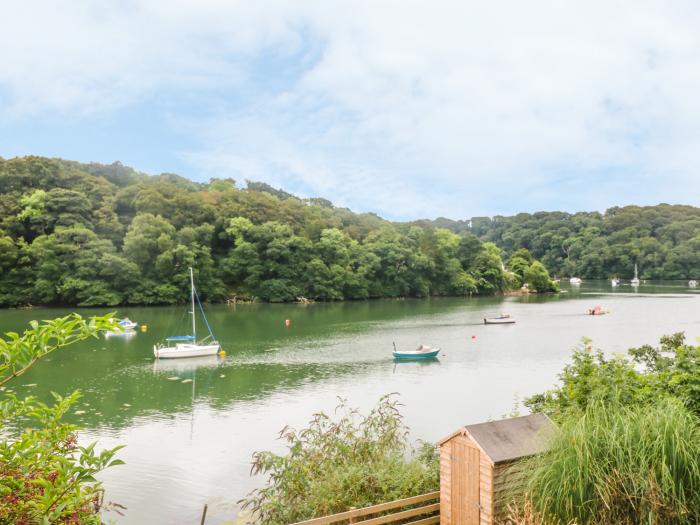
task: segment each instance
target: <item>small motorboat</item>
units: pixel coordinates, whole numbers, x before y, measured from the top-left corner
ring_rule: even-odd
[[[124,336],[129,337],[135,334],[134,330],[138,325],[136,322],[132,321],[127,317],[122,319],[117,322],[117,325],[121,328],[115,330],[105,331],[105,337],[116,336]]]
[[[695,288],[698,286],[698,282],[696,280],[692,279],[691,278],[688,283],[689,288]]]
[[[139,324],[135,322],[126,317],[117,322],[124,330],[134,330],[138,325]]]
[[[611,279],[611,286],[614,287],[619,287],[620,283],[620,279],[616,277]]]
[[[440,348],[433,348],[429,346],[421,344],[416,350],[400,351],[397,350],[395,343],[392,345],[394,346],[393,357],[396,359],[411,359],[434,358],[439,354]]]
[[[516,322],[515,319],[510,316],[510,314],[506,314],[502,313],[497,317],[484,318],[484,324],[512,324]]]
[[[571,277],[569,280],[570,284],[573,285],[581,285],[582,283],[582,279],[578,277]]]
[[[601,306],[596,306],[594,307],[589,309],[588,312],[589,315],[604,315],[609,313],[609,311],[603,310]]]

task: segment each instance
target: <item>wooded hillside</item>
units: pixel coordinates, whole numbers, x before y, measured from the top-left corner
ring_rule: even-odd
[[[493,243],[483,242],[467,230],[456,233],[429,225],[391,223],[371,214],[356,214],[321,198],[301,199],[262,183],[249,182],[243,187],[231,179],[216,179],[200,184],[173,174],[145,175],[119,163],[100,165],[37,157],[0,160],[0,305],[43,304],[92,305],[142,304],[166,304],[184,301],[187,295],[187,266],[194,266],[200,290],[207,300],[220,301],[233,297],[255,297],[265,301],[291,301],[300,296],[318,300],[362,299],[377,297],[423,297],[433,295],[493,294],[518,285],[527,276],[543,290],[553,287],[545,269],[525,253],[516,260],[517,272],[503,272],[501,252]]]

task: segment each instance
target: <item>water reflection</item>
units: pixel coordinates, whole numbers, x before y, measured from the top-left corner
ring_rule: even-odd
[[[135,336],[136,332],[132,330],[125,331],[109,331],[103,332],[104,339],[118,339],[129,340]]]
[[[440,366],[440,361],[438,357],[431,357],[427,358],[403,358],[399,359],[395,358],[393,360],[394,364],[393,369],[393,373],[396,373],[397,369],[406,370],[415,370],[416,367],[420,368],[421,367],[433,366],[435,365]]]
[[[154,359],[152,369],[155,374],[159,373],[182,374],[191,374],[200,369],[210,369],[222,366],[226,363],[226,359],[213,354],[213,356],[205,356],[177,359]]]

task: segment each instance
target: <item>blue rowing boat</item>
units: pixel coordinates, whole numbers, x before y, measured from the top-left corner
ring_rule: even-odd
[[[425,345],[420,345],[416,350],[402,351],[398,351],[394,342],[394,346],[393,357],[396,359],[414,359],[435,358],[439,354],[440,348],[435,349]]]

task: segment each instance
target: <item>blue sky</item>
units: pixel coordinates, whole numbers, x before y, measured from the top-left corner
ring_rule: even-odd
[[[200,181],[219,176],[263,181],[303,196],[323,196],[340,205],[397,219],[445,216],[455,218],[545,210],[600,210],[617,205],[667,202],[700,205],[700,32],[700,14],[691,2],[587,2],[584,6],[558,2],[500,2],[326,1],[310,2],[198,0],[97,2],[93,0],[28,1],[4,5],[0,50],[0,157],[34,154],[108,163],[117,160],[149,173],[174,172]]]

